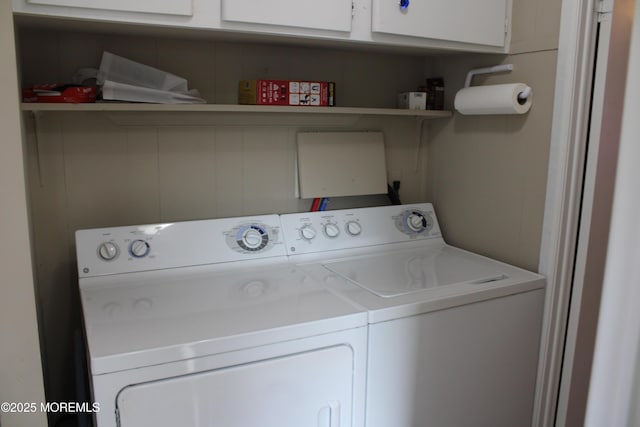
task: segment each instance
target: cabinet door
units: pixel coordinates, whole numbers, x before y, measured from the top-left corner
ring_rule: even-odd
[[[350,347],[342,345],[248,364],[125,387],[118,395],[117,400],[120,427],[174,427],[178,426],[243,427],[269,426],[286,427],[351,427],[352,411],[353,367],[353,353]]]
[[[347,32],[351,32],[351,18],[352,4],[351,0],[300,0],[293,2],[289,0],[222,0],[222,20],[258,24],[263,24],[307,28]]]
[[[54,6],[74,7],[115,11],[152,13],[184,16],[189,16],[193,15],[193,0],[137,0],[133,1],[129,0],[27,0],[27,4]]]
[[[372,31],[382,33],[417,37],[501,47],[505,45],[505,40],[507,24],[507,0],[410,0],[406,8],[401,7],[398,0],[373,0]]]

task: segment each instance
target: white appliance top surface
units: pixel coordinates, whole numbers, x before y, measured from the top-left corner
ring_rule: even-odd
[[[247,268],[245,263],[232,263],[225,268],[218,266],[206,266],[93,277],[81,279],[81,295],[85,318],[86,331],[93,375],[186,359],[352,328],[366,325],[367,319],[366,312],[324,286],[322,267],[305,272],[285,262],[278,264],[258,262]]]
[[[332,261],[323,263],[328,269],[381,297],[392,297],[438,287],[461,283],[471,283],[478,284],[503,279],[507,277],[504,267],[476,256],[467,252],[457,250],[447,245],[439,244],[435,245],[427,245],[419,250],[414,249],[391,251],[354,259]]]
[[[338,280],[346,280],[358,286],[347,287],[337,284],[334,288],[351,300],[368,310],[369,323],[376,323],[500,297],[543,288],[545,283],[543,276],[438,242],[434,241],[409,244],[389,245],[388,249],[380,248],[367,254],[348,255],[342,252],[340,258],[328,258],[316,261],[335,274]],[[314,267],[313,263],[301,267]]]

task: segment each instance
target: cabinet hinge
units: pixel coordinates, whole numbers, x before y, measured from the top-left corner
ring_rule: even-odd
[[[505,17],[504,26],[504,33],[507,34],[508,34],[509,26],[509,18],[507,17]]]
[[[600,0],[596,2],[595,7],[595,11],[598,17],[598,21],[601,21],[611,14],[613,5],[611,0]]]

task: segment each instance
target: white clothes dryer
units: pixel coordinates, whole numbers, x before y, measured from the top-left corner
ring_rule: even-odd
[[[311,274],[288,264],[278,215],[265,215],[251,218],[235,218],[84,230],[76,233],[79,279],[93,398],[101,409],[96,415],[97,427],[139,427],[212,426],[255,427],[346,426],[363,427],[366,359],[366,312],[325,286],[323,273]]]
[[[450,246],[443,240],[432,204],[407,205],[283,215],[281,219],[290,260],[302,268],[317,269],[318,264],[334,274],[334,289],[368,310],[369,327],[366,414],[366,427],[474,427],[483,426],[500,427],[527,426],[531,424],[542,318],[545,280],[542,276]],[[346,279],[357,287],[347,287],[341,282]]]

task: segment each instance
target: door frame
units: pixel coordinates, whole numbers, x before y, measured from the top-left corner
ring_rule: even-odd
[[[534,426],[564,425],[572,404],[574,416],[586,405],[586,391],[571,395],[573,385],[589,383],[595,333],[605,261],[616,169],[627,61],[632,19],[627,16],[633,10],[634,0],[618,0],[615,8],[612,0],[563,0],[548,180],[539,270],[548,280],[547,295],[534,414]],[[596,83],[594,87],[594,74],[599,19],[612,19],[611,33],[602,36]],[[576,354],[581,356],[578,366],[573,364]]]
[[[533,426],[553,426],[556,415],[571,293],[571,283],[574,269],[586,151],[586,144],[589,126],[589,110],[596,38],[596,25],[595,0],[563,0],[562,5],[554,104],[554,119],[552,125],[542,238],[538,271],[547,278],[546,300],[541,341],[537,386],[534,405]]]

